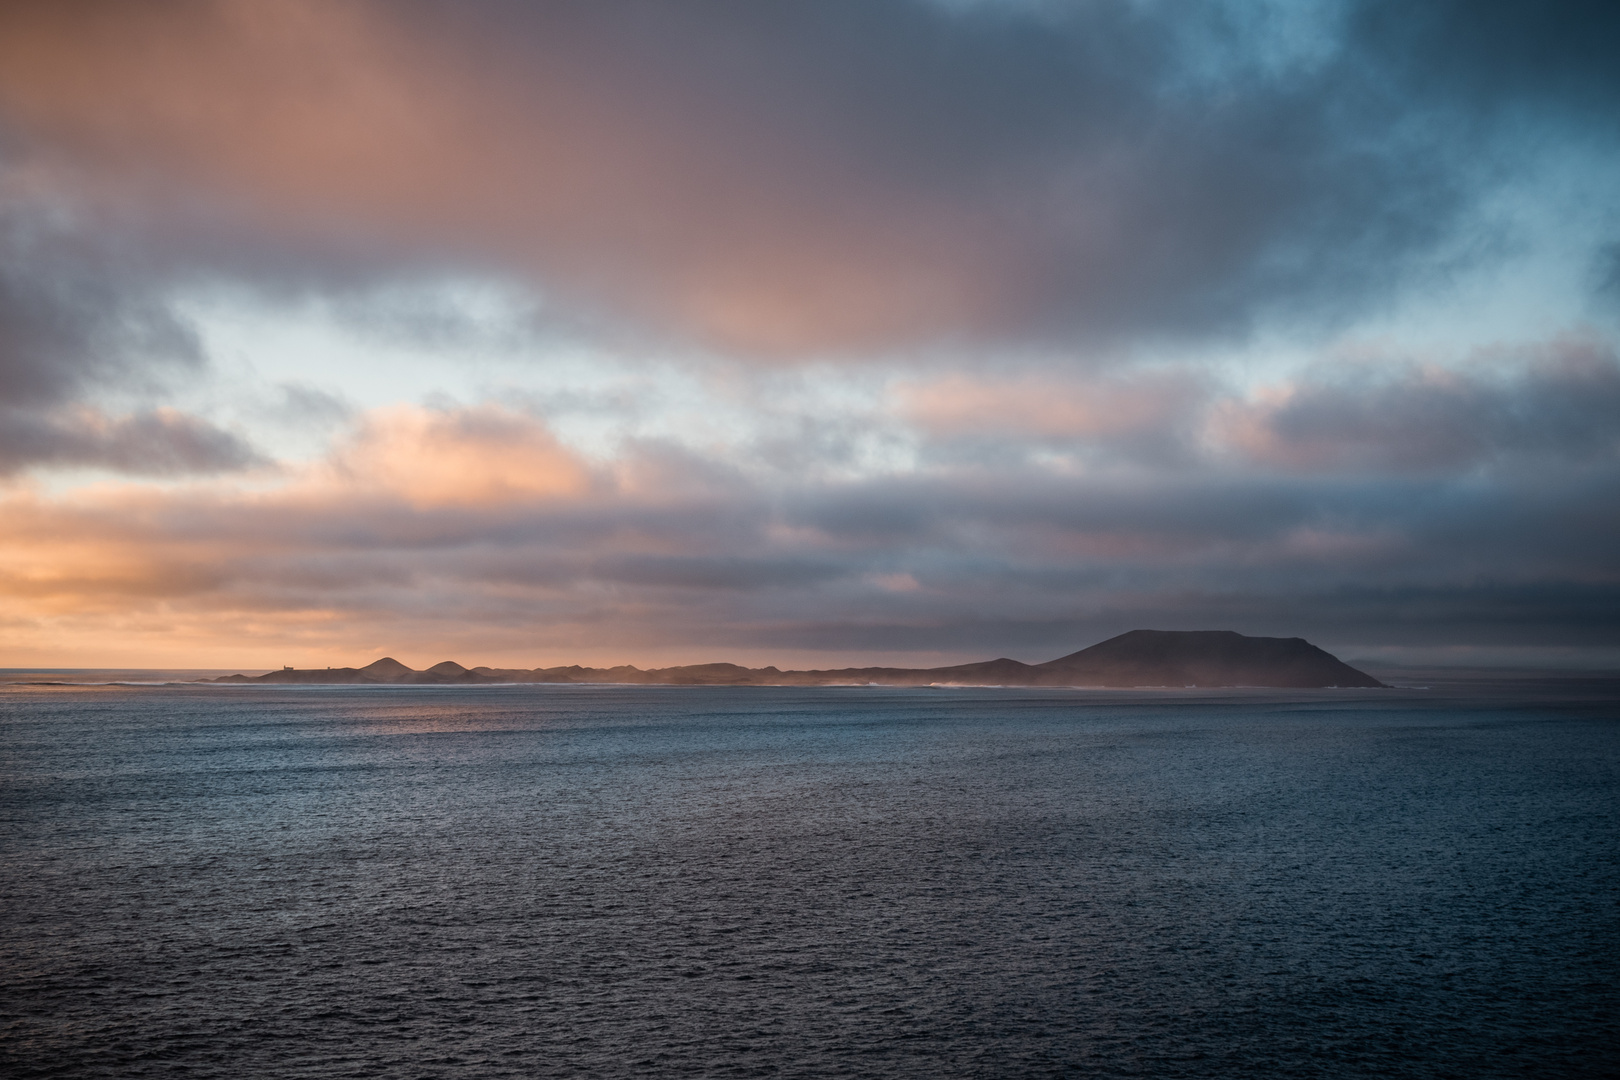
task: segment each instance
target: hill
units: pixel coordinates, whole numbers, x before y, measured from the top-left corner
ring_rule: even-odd
[[[1385,685],[1301,638],[1250,637],[1230,631],[1172,631],[1134,630],[1047,663],[1032,665],[1006,658],[968,664],[926,669],[875,667],[783,672],[774,667],[751,669],[724,662],[647,670],[626,666],[603,669],[576,666],[529,669],[468,668],[448,660],[419,672],[387,656],[363,668],[284,669],[259,676],[232,675],[208,681],[233,683],[332,684],[604,683],[791,686],[871,684],[905,686],[932,685],[1123,687],[1179,687],[1376,688]]]
[[[1135,630],[1050,662],[1033,667],[1038,684],[1046,685],[1225,687],[1245,686],[1295,688],[1328,687],[1382,687],[1382,683],[1301,638],[1248,637],[1229,631],[1169,631]]]

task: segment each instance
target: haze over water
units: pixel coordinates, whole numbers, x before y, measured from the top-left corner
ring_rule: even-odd
[[[494,1076],[577,1075],[1600,1076],[1620,1052],[1620,818],[1620,727],[1609,691],[1147,692],[747,688],[0,687],[0,1063],[11,1076]]]

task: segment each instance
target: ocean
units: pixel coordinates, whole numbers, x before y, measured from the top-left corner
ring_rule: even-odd
[[[1562,681],[1375,691],[1106,691],[880,688],[0,686],[0,1071],[9,1077],[1034,1077],[1593,1077],[1613,1075],[1620,1056],[1620,703],[1613,683]]]

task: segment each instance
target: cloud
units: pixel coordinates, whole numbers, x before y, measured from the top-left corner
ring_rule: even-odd
[[[618,459],[586,464],[559,447],[540,419],[491,404],[460,409],[385,410],[362,416],[326,460],[286,469],[249,491],[221,479],[177,486],[107,485],[53,495],[18,487],[0,505],[0,584],[17,625],[0,638],[100,648],[138,622],[147,643],[228,652],[240,664],[256,649],[287,650],[331,663],[366,652],[452,649],[474,660],[528,663],[744,657],[764,662],[841,662],[874,647],[890,658],[995,655],[1045,659],[1133,626],[1228,626],[1255,633],[1306,633],[1326,641],[1620,645],[1620,623],[1602,601],[1619,587],[1611,557],[1620,522],[1620,472],[1612,458],[1591,458],[1555,477],[1508,469],[1482,475],[1468,463],[1389,476],[1346,474],[1337,478],[1233,467],[1227,457],[1144,476],[1060,475],[1016,463],[852,480],[752,478],[720,461],[635,443]]]
[[[264,461],[241,436],[165,405],[113,414],[86,401],[106,392],[151,393],[177,374],[195,375],[204,365],[202,350],[190,328],[174,314],[125,259],[35,206],[9,204],[0,196],[0,477],[38,466],[91,467],[132,474],[167,475],[238,470]]]
[[[1612,465],[1620,455],[1620,356],[1605,338],[1585,333],[1538,343],[1493,346],[1458,358],[1418,362],[1383,348],[1364,347],[1311,363],[1289,378],[1241,389],[1193,367],[997,374],[957,372],[898,380],[891,387],[893,415],[922,435],[925,459],[934,463],[989,463],[999,453],[1013,462],[1029,462],[1033,453],[1071,462],[1077,468],[1133,464],[1159,470],[1238,470],[1253,465],[1326,481],[1339,475],[1465,474],[1475,470],[1523,471],[1585,465]]]
[[[405,19],[406,6],[199,3],[148,9],[92,4],[9,8],[0,107],[35,152],[85,163],[90,198],[99,177],[118,177],[120,198],[151,177],[145,212],[173,218],[172,237],[207,228],[162,194],[175,182],[241,228],[297,238],[316,256],[331,255],[330,233],[410,259],[453,260],[470,255],[555,278],[558,286],[769,349],[792,344],[816,317],[833,337],[858,337],[927,317],[931,310],[975,306],[965,246],[924,207],[847,205],[814,195],[821,186],[840,187],[815,155],[793,151],[797,138],[770,139],[760,124],[743,125],[769,146],[726,139],[724,118],[694,115],[696,103],[664,86],[635,85],[633,42],[615,41],[615,17],[535,13],[527,23],[491,4],[480,10],[427,5]],[[207,234],[192,238],[202,259],[231,252],[206,250]]]
[[[203,359],[194,337],[155,295],[141,286],[132,267],[116,265],[116,254],[98,248],[75,229],[51,221],[41,206],[8,205],[0,198],[0,401],[13,406],[50,406],[72,398],[88,386],[104,382],[150,379],[154,368],[195,369]]]
[[[1345,640],[1613,641],[1620,367],[1608,323],[1545,344],[1467,352],[1487,331],[1426,313],[1457,284],[1580,264],[1598,298],[1613,297],[1613,196],[1558,163],[1602,174],[1620,153],[1615,14],[1593,3],[1434,3],[926,3],[916,0],[317,1],[24,0],[0,6],[0,472],[0,634],[8,644],[166,642],[172,651],[254,641],[313,660],[394,644],[478,646],[475,659],[635,659],[650,650],[852,650],[1048,656],[1132,625],[1217,625]],[[184,298],[250,295],[265,310],[356,329],[276,368],[275,345],[242,357],[197,328],[224,308]],[[423,370],[444,357],[437,405],[404,404],[384,359],[404,339]],[[319,384],[321,363],[372,345],[377,386]],[[48,486],[46,471],[80,467],[163,479]],[[556,328],[596,337],[600,352],[535,347]],[[221,402],[245,402],[240,421],[291,460],[269,463]],[[1557,206],[1559,221],[1528,237],[1529,206]],[[1399,340],[1415,319],[1429,335],[1421,350]]]
[[[1600,300],[1620,308],[1620,242],[1607,244],[1594,259],[1595,296]]]
[[[248,3],[236,0],[134,5],[81,1],[9,4],[0,18],[0,118],[17,156],[58,169],[58,188],[185,267],[315,280],[338,264],[387,274],[471,264],[529,274],[550,293],[740,354],[772,356],[883,349],[920,340],[1100,338],[1240,332],[1265,316],[1341,318],[1380,302],[1426,265],[1493,183],[1514,133],[1482,73],[1502,70],[1526,90],[1512,102],[1611,129],[1604,113],[1578,103],[1607,99],[1615,79],[1596,61],[1614,21],[1573,5],[1441,5],[1412,20],[1377,2],[1317,22],[1315,46],[1278,59],[1287,35],[1252,36],[1260,8],[1216,4],[1195,13],[1153,5],[976,6],[952,12],[909,0],[659,3]]]
[[[117,417],[81,407],[42,414],[0,406],[0,477],[34,466],[86,467],[147,476],[190,475],[236,471],[268,463],[251,445],[237,435],[192,416],[162,407]]]
[[[344,491],[377,492],[403,499],[415,507],[498,505],[580,494],[593,484],[589,468],[564,448],[542,426],[531,419],[493,404],[474,409],[436,410],[402,406],[379,410],[365,417],[358,431],[340,447],[325,472],[329,484]]]
[[[1620,101],[1620,79],[1611,60],[1620,44],[1620,14],[1600,0],[1535,3],[1522,0],[1442,0],[1417,11],[1394,0],[1375,0],[1351,6],[1348,38],[1366,55],[1380,57],[1387,70],[1398,72],[1402,83],[1430,93],[1458,97],[1475,110],[1543,110],[1600,119],[1612,132],[1614,125],[1613,106]]]
[[[1198,438],[1202,416],[1217,388],[1202,371],[1181,369],[1093,374],[1085,378],[1047,374],[1004,374],[993,377],[962,372],[900,381],[892,390],[897,417],[925,433],[936,446],[970,443],[965,455],[984,456],[984,441],[1025,449],[1042,444],[1088,452],[1093,456],[1167,464],[1186,460]]]
[[[1217,441],[1258,462],[1300,472],[1365,471],[1457,471],[1515,461],[1520,467],[1541,462],[1615,462],[1620,453],[1620,358],[1605,342],[1571,338],[1545,347],[1530,363],[1500,371],[1383,364],[1316,373],[1307,379],[1264,389],[1251,400],[1225,402],[1214,422]]]

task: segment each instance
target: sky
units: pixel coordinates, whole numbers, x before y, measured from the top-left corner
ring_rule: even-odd
[[[1006,656],[1039,663],[1139,626],[1304,637],[1354,661],[1386,663],[1620,667],[1620,44],[1620,12],[1611,3],[1311,0],[453,0],[13,0],[0,7],[0,666],[278,667],[446,660],[530,667],[570,663],[933,664]]]

